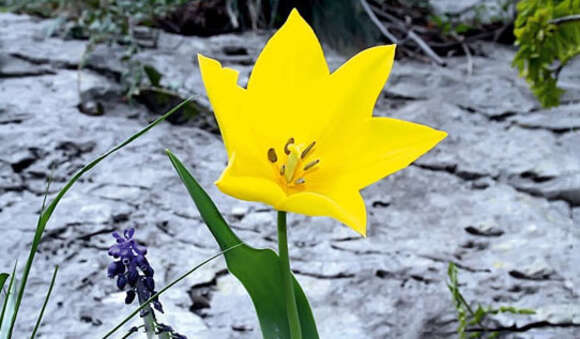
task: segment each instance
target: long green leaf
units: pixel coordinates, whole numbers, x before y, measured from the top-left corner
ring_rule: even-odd
[[[269,249],[257,249],[244,244],[225,255],[228,268],[231,273],[238,278],[251,297],[259,319],[263,337],[268,338],[290,339],[290,333],[284,293],[282,287],[280,260],[277,254]],[[169,151],[167,151],[170,160],[187,189],[198,209],[202,218],[212,233],[219,245],[223,249],[242,243],[227,224],[207,193],[201,187],[177,157]],[[303,338],[312,339],[318,338],[316,326],[308,301],[298,282],[294,278],[294,286],[296,294],[296,300],[301,326]]]
[[[132,142],[144,134],[174,113],[190,101],[194,97],[190,97],[182,102],[150,124],[146,127],[130,137],[123,142],[97,158],[85,166],[70,179],[48,206],[44,209],[39,217],[34,237],[26,264],[24,268],[23,275],[15,305],[15,310],[10,323],[10,328],[8,337],[11,338],[15,322],[25,289],[30,270],[42,236],[47,223],[56,207],[62,198],[79,178],[85,173],[94,167],[100,162],[109,156]]]
[[[15,302],[16,294],[16,279],[15,279],[17,263],[15,263],[10,280],[6,295],[5,294],[1,313],[0,314],[0,339],[6,339],[10,338],[8,335],[9,326],[9,321],[10,317],[14,311]]]
[[[9,274],[7,273],[0,273],[0,295],[5,282],[9,276]]]
[[[154,300],[170,288],[181,281],[194,272],[199,268],[209,262],[240,245],[239,244],[232,247],[228,248],[205,260],[178,278],[173,281],[169,284],[153,295],[136,309],[124,319],[115,327],[106,334],[103,339],[107,338],[113,334],[126,323],[132,318],[140,311],[144,308],[148,306]]]
[[[52,276],[48,291],[44,301],[40,312],[36,323],[33,331],[31,335],[31,339],[34,339],[35,336],[41,323],[43,316],[54,286],[56,279],[56,277],[59,267],[60,266],[56,265]]]

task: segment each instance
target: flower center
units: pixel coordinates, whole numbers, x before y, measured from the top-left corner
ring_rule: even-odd
[[[284,146],[284,153],[286,156],[286,160],[279,165],[277,164],[279,160],[275,148],[269,148],[267,154],[268,159],[275,167],[277,174],[279,174],[282,180],[288,187],[292,187],[296,185],[302,185],[306,183],[305,176],[308,172],[314,170],[321,160],[317,159],[308,161],[313,152],[313,149],[316,144],[315,140],[306,146],[303,144],[296,144],[294,138],[290,138]]]

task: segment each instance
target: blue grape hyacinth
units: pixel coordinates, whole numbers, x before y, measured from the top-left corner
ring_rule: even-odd
[[[117,232],[113,232],[112,236],[116,239],[116,243],[109,248],[108,252],[115,260],[108,265],[107,272],[109,278],[116,278],[117,287],[121,290],[126,291],[125,303],[130,304],[137,298],[140,304],[145,303],[151,296],[156,295],[154,277],[154,271],[146,258],[147,252],[146,247],[138,244],[133,237],[135,233],[135,228],[129,228],[123,232],[123,237]],[[141,317],[150,317],[150,326],[145,326],[155,332],[155,334],[168,334],[162,338],[181,339],[187,339],[186,337],[178,333],[170,326],[157,322],[154,311],[148,306],[141,310]],[[153,308],[163,314],[163,308],[157,297],[152,302]],[[130,333],[137,331],[137,328],[132,328]]]
[[[146,258],[147,251],[146,247],[139,245],[133,238],[135,232],[134,228],[129,228],[123,232],[123,237],[117,232],[113,232],[112,236],[116,239],[116,243],[109,248],[108,254],[116,260],[109,264],[107,272],[109,278],[117,278],[117,287],[121,290],[125,290],[128,286],[125,302],[127,304],[131,304],[137,295],[140,303],[144,302],[156,293],[154,279],[154,271]],[[163,308],[159,300],[155,299],[152,303],[154,308],[163,313]]]

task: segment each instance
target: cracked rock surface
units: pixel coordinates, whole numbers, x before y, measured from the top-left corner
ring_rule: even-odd
[[[331,219],[290,215],[289,244],[294,272],[309,296],[322,338],[452,338],[457,324],[455,312],[446,284],[447,263],[457,263],[462,293],[475,304],[536,309],[536,315],[494,317],[495,326],[517,332],[501,332],[505,338],[578,338],[580,334],[580,269],[577,265],[580,232],[580,91],[569,85],[563,106],[550,110],[542,110],[510,64],[514,50],[498,45],[481,45],[485,56],[473,57],[473,73],[468,75],[466,58],[449,59],[446,69],[410,61],[397,61],[374,114],[423,123],[448,132],[450,137],[408,168],[385,179],[363,191],[369,215],[368,238],[363,238]],[[167,147],[180,157],[207,190],[239,236],[252,246],[276,248],[275,213],[263,205],[238,201],[219,192],[213,184],[228,161],[219,134],[194,121],[184,125],[161,124],[145,136],[97,166],[65,196],[48,225],[35,260],[17,327],[18,337],[30,334],[55,264],[61,267],[38,338],[99,338],[132,309],[123,305],[124,296],[106,276],[107,249],[113,242],[110,232],[135,226],[137,239],[149,248],[148,258],[156,271],[157,285],[163,286],[216,252],[217,246],[163,152]],[[99,116],[80,113],[76,66],[87,42],[45,37],[53,22],[0,12],[0,271],[9,271],[17,258],[22,267],[33,235],[48,177],[53,178],[49,198],[81,167],[156,118],[142,106],[124,102],[118,80],[122,67],[113,57],[116,47],[97,49],[82,73],[81,93],[99,93],[105,109]],[[261,338],[259,327],[249,296],[220,259],[207,264],[161,297],[167,314],[160,319],[192,338]],[[269,34],[224,35],[207,38],[188,38],[162,33],[159,49],[140,52],[137,58],[153,65],[185,93],[194,94],[201,105],[208,106],[195,57],[197,52],[220,59],[224,64],[240,70],[240,84],[246,83],[252,64]],[[580,71],[580,63],[573,63],[561,73],[564,83],[574,84]],[[346,58],[329,52],[327,57],[333,70]],[[141,320],[136,319],[122,329],[126,331]]]

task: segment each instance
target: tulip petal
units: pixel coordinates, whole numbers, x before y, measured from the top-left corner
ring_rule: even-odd
[[[249,201],[259,201],[274,206],[284,199],[286,194],[273,178],[273,173],[270,174],[262,172],[271,168],[270,164],[253,166],[249,163],[239,159],[236,153],[230,160],[228,166],[215,184],[222,192],[239,199]]]
[[[320,44],[313,30],[294,8],[290,14],[287,20],[267,43],[258,58],[248,82],[248,90],[264,95],[287,96],[287,91],[302,88],[305,84],[310,83],[312,79],[321,78],[329,74],[328,67]]]
[[[271,179],[270,171],[270,165],[267,161],[267,146],[261,144],[250,118],[243,113],[246,100],[246,94],[244,89],[237,85],[238,72],[232,69],[223,67],[219,62],[213,59],[198,55],[198,59],[202,76],[209,99],[214,111],[231,164],[234,151],[237,155],[238,162],[243,162],[257,166],[233,166],[243,171],[235,173],[236,176],[247,176],[251,175],[260,176]]]
[[[340,181],[349,187],[356,187],[361,189],[407,166],[412,162],[427,152],[447,136],[447,133],[422,125],[396,119],[380,117],[369,120],[363,127],[359,139],[348,148],[343,150],[347,158],[356,160],[347,163],[340,171],[342,173]]]
[[[358,190],[345,190],[340,187],[334,187],[333,191],[324,193],[310,192],[302,192],[291,195],[274,208],[284,211],[298,213],[311,216],[327,216],[335,219],[350,227],[361,235],[366,236],[366,210],[364,202]]]
[[[354,121],[357,121],[364,118],[370,118],[377,99],[387,81],[393,65],[395,53],[396,45],[384,45],[369,48],[360,52],[351,58],[331,75],[330,83],[331,91],[335,94],[336,101],[341,101],[341,105],[348,103],[348,108],[341,111],[343,118]]]
[[[198,54],[198,61],[203,81],[206,89],[207,95],[214,111],[228,155],[232,154],[234,145],[244,144],[243,137],[244,128],[240,128],[239,123],[242,119],[241,114],[245,90],[237,85],[238,71],[228,68],[222,67],[218,61]]]
[[[323,96],[327,105],[326,111],[327,117],[322,117],[325,126],[319,137],[320,145],[319,152],[323,152],[341,150],[354,140],[358,139],[360,134],[359,127],[364,125],[371,117],[375,103],[387,80],[393,64],[396,45],[386,45],[366,49],[350,59],[332,74],[324,90],[327,94]]]
[[[318,107],[323,108],[325,104],[324,100],[320,101],[320,94],[324,89],[324,83],[328,80],[329,72],[322,48],[313,30],[297,11],[293,10],[290,14],[285,24],[277,31],[267,43],[258,58],[250,76],[247,87],[248,103],[244,115],[252,121],[251,126],[260,126],[253,131],[256,136],[273,147],[283,146],[290,137],[300,140],[311,138],[308,132],[312,126],[319,128],[326,122],[320,118],[315,124],[310,120],[314,114],[318,114]]]

